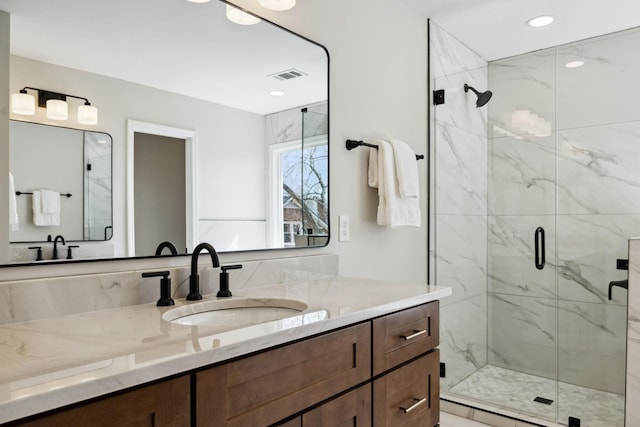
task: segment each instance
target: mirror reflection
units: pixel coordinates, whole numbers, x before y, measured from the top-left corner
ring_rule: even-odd
[[[111,221],[101,218],[89,226],[81,218],[68,228],[37,229],[31,234],[11,235],[12,262],[34,261],[34,254],[22,242],[43,242],[46,260],[47,234],[62,235],[67,241],[79,241],[75,259],[154,255],[159,243],[170,240],[181,254],[190,252],[199,241],[211,242],[220,252],[317,246],[326,245],[329,234],[328,201],[328,55],[323,47],[263,20],[252,26],[236,25],[225,18],[225,2],[196,3],[168,0],[142,0],[133,7],[122,1],[87,4],[79,0],[21,2],[17,0],[0,0],[0,9],[11,15],[10,94],[19,93],[23,87],[35,87],[58,93],[76,93],[88,98],[99,112],[97,125],[81,124],[72,107],[65,122],[50,119],[45,108],[36,106],[34,115],[26,116],[11,112],[12,123],[31,121],[33,126],[112,135],[112,193],[98,195],[100,209],[113,205]],[[93,203],[75,195],[60,202],[61,215],[66,215],[68,202],[81,203],[90,215]],[[13,171],[17,188],[36,171],[24,165]],[[58,174],[81,188],[84,177],[72,178],[66,168],[58,168]],[[18,133],[12,124],[10,140],[12,154]],[[57,22],[54,36],[47,30],[49,22]],[[55,191],[72,192],[50,184]],[[23,195],[17,203],[29,203]]]

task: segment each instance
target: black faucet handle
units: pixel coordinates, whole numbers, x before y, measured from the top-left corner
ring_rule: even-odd
[[[219,298],[226,298],[232,296],[229,286],[229,274],[226,270],[241,269],[243,266],[240,264],[233,265],[229,265],[221,266],[220,281],[220,287],[218,292],[216,296]]]
[[[156,271],[154,272],[143,272],[142,275],[143,278],[152,277],[161,277],[161,276],[167,279],[170,274],[170,272],[168,271]]]
[[[225,265],[220,267],[222,271],[226,273],[227,270],[239,269],[243,268],[243,265],[241,264],[236,264],[232,265]]]
[[[73,259],[73,255],[72,250],[75,248],[79,248],[79,245],[68,245],[67,248],[67,258],[65,259]]]
[[[27,248],[30,249],[37,250],[36,259],[36,261],[41,261],[43,260],[42,251],[42,247],[40,246],[33,246],[35,247],[31,247]]]
[[[168,271],[158,271],[154,272],[146,272],[142,273],[142,278],[153,277],[161,277],[160,284],[160,298],[155,305],[159,306],[171,306],[175,304],[174,300],[171,297],[171,279],[169,278],[170,272]]]

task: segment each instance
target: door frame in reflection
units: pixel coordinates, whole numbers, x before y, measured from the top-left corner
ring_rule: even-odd
[[[126,237],[127,257],[135,256],[135,219],[134,196],[134,149],[136,132],[181,139],[185,140],[185,220],[186,228],[185,232],[187,252],[191,252],[195,244],[195,240],[198,235],[197,222],[195,215],[197,211],[197,165],[195,155],[197,151],[197,132],[192,130],[177,128],[151,123],[132,120],[127,120],[126,163]]]

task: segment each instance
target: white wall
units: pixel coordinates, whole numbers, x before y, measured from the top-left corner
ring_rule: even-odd
[[[377,201],[376,192],[366,186],[366,150],[346,151],[344,141],[349,138],[361,139],[372,142],[381,137],[395,137],[407,141],[418,154],[427,154],[427,21],[402,3],[392,0],[303,0],[291,11],[266,13],[254,0],[237,0],[238,4],[325,46],[330,53],[330,198],[331,220],[334,231],[329,247],[322,249],[288,250],[268,252],[228,254],[222,257],[222,262],[309,255],[330,252],[339,254],[341,275],[426,283],[427,237],[426,205],[427,194],[426,161],[420,161],[422,227],[393,229],[378,226],[375,221]],[[64,275],[97,270],[120,270],[133,268],[143,261],[128,261],[67,266],[64,270]],[[351,242],[337,242],[336,228],[338,215],[351,215]],[[53,267],[26,271],[15,271],[12,275],[18,277],[36,274],[63,274],[62,268]],[[94,88],[85,81],[73,81],[76,92],[88,94],[108,88]],[[176,125],[174,117],[166,117],[167,124]],[[89,97],[98,106],[100,97]],[[123,183],[120,179],[113,187],[122,188]],[[101,120],[108,119],[101,111]],[[123,225],[124,217],[116,225]]]
[[[256,5],[255,0],[238,0],[236,3],[323,45],[328,49],[330,58],[330,204],[332,236],[327,250],[339,254],[341,275],[426,283],[427,237],[426,205],[427,193],[427,161],[420,161],[422,227],[391,229],[376,225],[377,193],[367,186],[366,175],[367,149],[347,151],[344,146],[345,139],[360,139],[370,142],[382,137],[395,137],[407,141],[418,154],[427,154],[427,22],[399,1],[387,0],[332,0],[300,1],[293,10],[282,13],[267,13]],[[337,233],[338,215],[349,215],[351,220],[351,242],[338,242]]]

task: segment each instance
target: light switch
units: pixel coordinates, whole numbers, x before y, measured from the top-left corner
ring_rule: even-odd
[[[341,241],[345,242],[350,240],[350,217],[346,215],[343,215],[339,216],[339,241]]]

